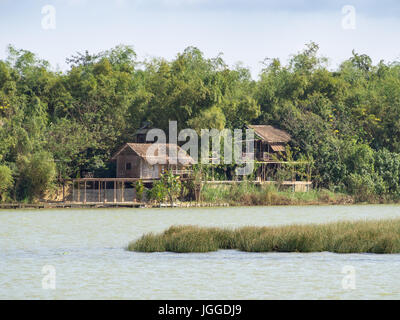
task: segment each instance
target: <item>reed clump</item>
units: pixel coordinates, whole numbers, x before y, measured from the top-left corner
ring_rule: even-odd
[[[147,252],[161,252],[165,251],[185,253],[194,252],[205,252],[216,251],[220,249],[233,249],[232,234],[232,230],[219,229],[215,228],[202,228],[194,226],[173,226],[160,235],[155,235],[151,233],[143,236],[138,240],[129,244],[128,250],[132,251]]]
[[[395,220],[343,222],[315,225],[296,225],[272,227],[245,227],[234,229],[210,228],[191,226],[175,226],[171,227],[161,234],[148,234],[129,244],[128,250],[142,252],[162,252],[166,251],[180,253],[217,251],[221,249],[232,249],[247,252],[322,252],[345,253],[364,253],[389,254],[400,253],[400,219]]]
[[[206,184],[202,190],[202,200],[208,203],[228,203],[232,206],[257,206],[280,205],[309,205],[332,204],[347,204],[355,202],[350,196],[344,194],[336,193],[326,190],[311,190],[307,192],[293,192],[290,190],[281,190],[275,185],[264,185],[260,186],[250,182],[245,181],[241,183],[233,185],[218,185]]]

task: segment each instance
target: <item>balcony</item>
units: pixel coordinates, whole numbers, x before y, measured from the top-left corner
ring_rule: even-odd
[[[272,162],[276,160],[277,159],[274,159],[271,153],[265,152],[257,152],[256,155],[256,159],[257,161],[268,162]]]
[[[193,174],[193,170],[183,169],[180,170],[178,169],[174,170],[171,170],[172,174],[182,176],[189,176]]]

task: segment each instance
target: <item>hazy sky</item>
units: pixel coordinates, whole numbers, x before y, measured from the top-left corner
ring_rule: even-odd
[[[222,52],[226,62],[231,65],[240,61],[250,68],[255,77],[263,66],[259,63],[266,58],[277,57],[286,62],[290,54],[296,53],[304,47],[305,43],[313,41],[320,45],[322,55],[329,57],[333,67],[350,56],[353,49],[360,53],[369,54],[376,63],[381,59],[392,61],[400,58],[400,0],[383,0],[379,1],[361,0],[346,1],[296,0],[265,1],[259,0],[46,0],[0,0],[0,59],[5,58],[8,44],[35,52],[42,58],[50,61],[53,66],[66,69],[65,59],[78,51],[98,52],[122,44],[132,45],[140,59],[157,56],[170,59],[189,46],[195,46],[204,52],[207,57],[213,57]],[[43,30],[42,21],[45,16],[41,10],[46,5],[52,5],[56,10],[56,29]],[[343,29],[342,20],[349,15],[342,13],[342,7],[351,4],[356,10],[355,29]]]

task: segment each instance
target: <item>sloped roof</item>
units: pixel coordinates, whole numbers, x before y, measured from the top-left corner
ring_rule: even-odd
[[[178,145],[172,144],[142,143],[127,143],[110,159],[115,161],[119,154],[128,148],[129,148],[133,151],[139,156],[145,160],[150,164],[154,164],[159,163],[164,164],[168,164],[172,162],[172,158],[170,158],[170,150],[174,147],[176,148],[178,163],[186,165],[195,163],[194,159],[189,155],[181,148]],[[149,150],[152,145],[153,149]]]
[[[270,125],[249,125],[248,127],[254,130],[257,136],[261,138],[265,141],[271,144],[276,143],[287,143],[291,140],[291,136],[285,131],[280,129],[278,129]]]

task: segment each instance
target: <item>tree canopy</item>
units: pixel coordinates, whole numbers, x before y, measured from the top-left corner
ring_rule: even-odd
[[[26,198],[36,189],[35,196],[43,192],[35,185],[40,183],[48,186],[59,179],[79,176],[82,171],[95,171],[97,175],[112,175],[111,155],[123,144],[130,141],[134,133],[144,121],[151,121],[155,127],[168,131],[168,122],[176,119],[179,128],[241,128],[246,124],[272,124],[288,131],[293,137],[291,144],[294,158],[313,158],[312,179],[321,187],[356,193],[367,188],[367,193],[380,196],[400,197],[400,65],[398,61],[390,62],[381,61],[375,65],[367,55],[355,52],[335,70],[328,69],[328,60],[318,54],[318,44],[308,43],[302,51],[294,54],[285,66],[277,59],[266,59],[264,68],[256,80],[252,78],[248,69],[239,64],[233,67],[228,66],[221,55],[209,59],[197,48],[189,47],[170,61],[161,58],[139,61],[133,48],[121,45],[101,53],[79,53],[67,59],[70,68],[66,72],[54,71],[48,63],[29,51],[9,47],[7,59],[0,60],[0,164],[3,174],[8,177],[8,167],[11,175],[1,193],[7,192],[18,200]],[[46,165],[40,165],[37,159],[46,159]]]

